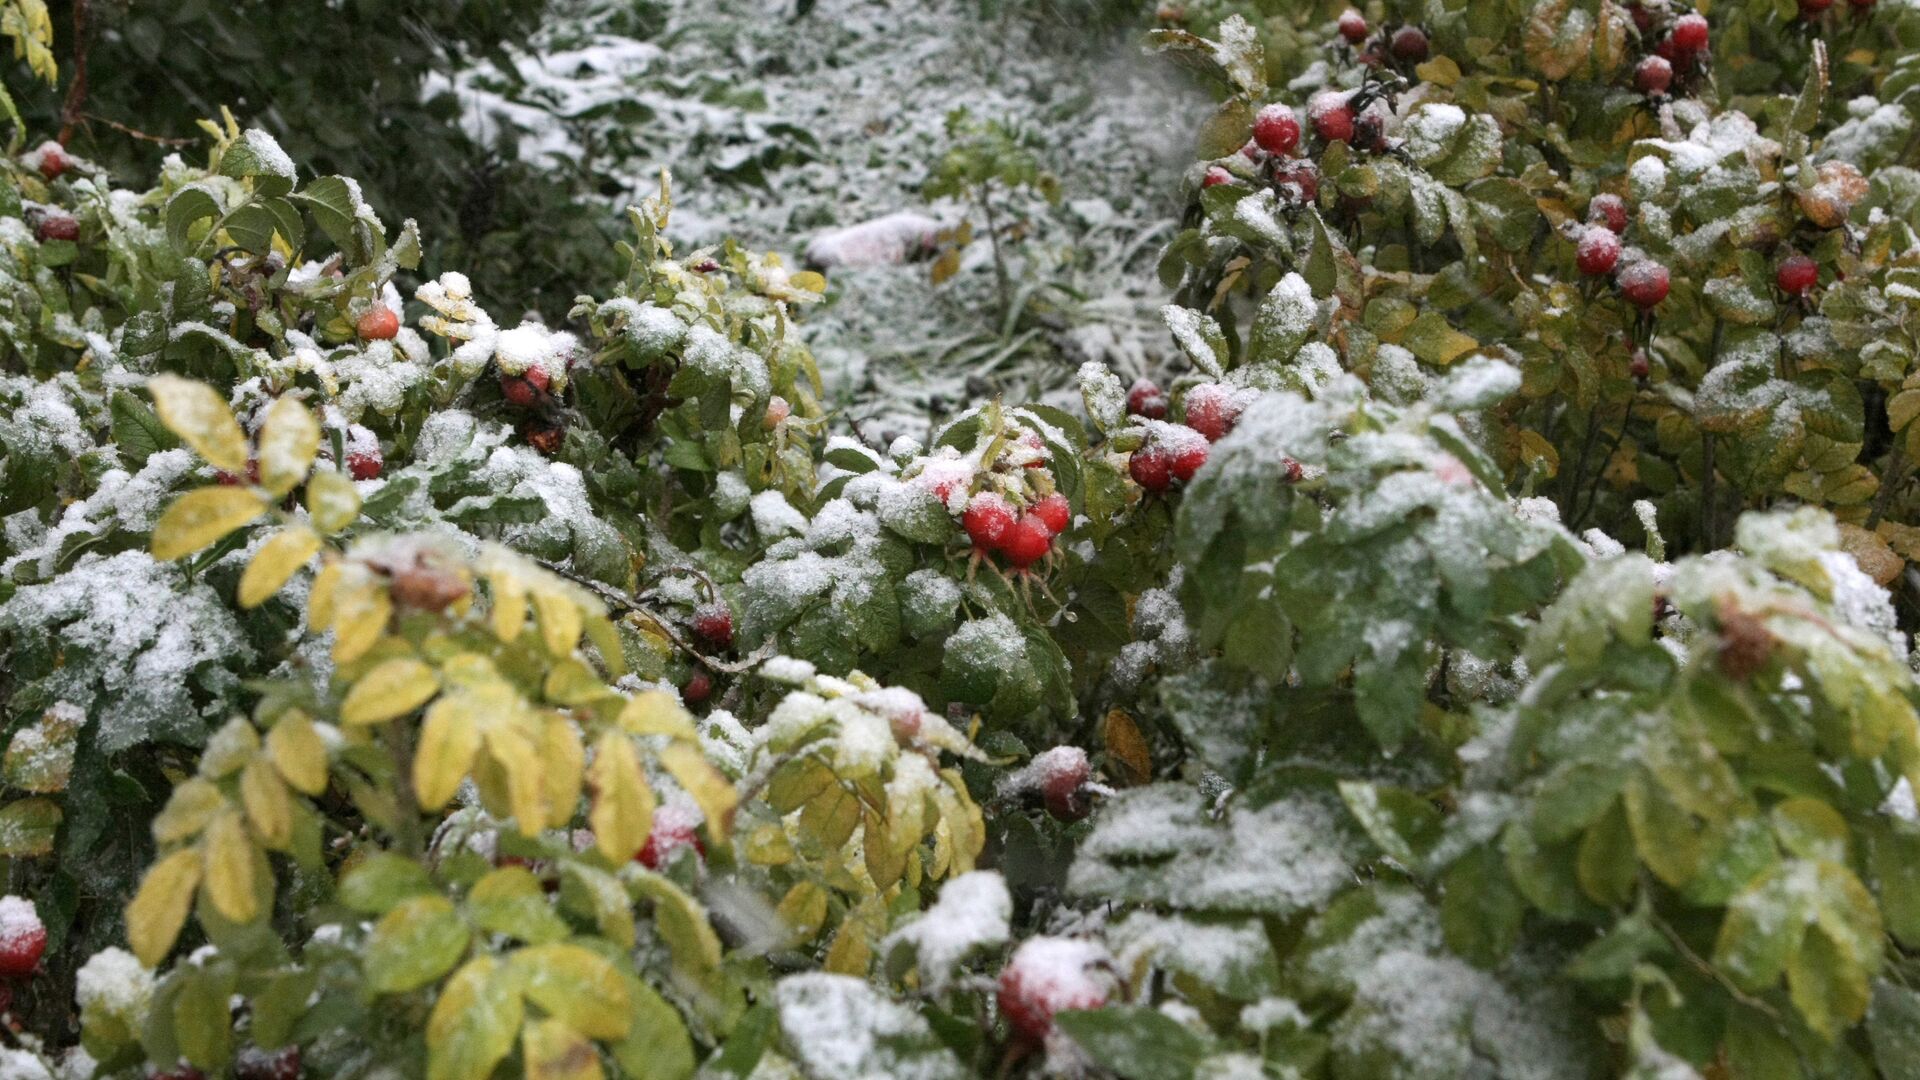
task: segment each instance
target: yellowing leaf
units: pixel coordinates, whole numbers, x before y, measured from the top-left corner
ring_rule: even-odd
[[[384,587],[365,574],[350,580],[343,580],[332,592],[334,641],[332,654],[336,664],[347,664],[364,655],[382,636],[392,615],[392,606]]]
[[[667,735],[679,740],[698,740],[698,730],[690,713],[685,710],[674,695],[660,690],[646,690],[635,695],[623,708],[618,721],[625,730],[635,735]]]
[[[292,396],[282,395],[270,406],[260,429],[258,456],[261,484],[276,496],[283,496],[305,479],[317,453],[321,438],[320,425],[306,408]]]
[[[556,1018],[563,1018],[570,1028],[592,1038],[612,1040],[626,1036],[631,1019],[628,989],[617,968],[603,956],[577,945],[558,943],[528,947],[513,954],[507,962],[520,973],[525,998]]]
[[[564,828],[572,821],[579,799],[585,762],[584,751],[574,724],[557,715],[550,715],[546,720],[541,750],[544,786],[548,811],[547,824],[553,828]]]
[[[569,596],[553,591],[544,590],[533,593],[533,604],[539,623],[544,644],[551,655],[561,657],[570,655],[579,641],[584,628],[580,611]]]
[[[526,1080],[603,1080],[604,1073],[596,1051],[590,1042],[560,1018],[527,1021],[523,1030],[522,1044]]]
[[[292,788],[306,795],[318,795],[326,789],[328,780],[328,754],[324,743],[307,715],[297,708],[282,714],[264,740],[268,753],[281,776]]]
[[[346,695],[341,707],[341,722],[351,726],[362,726],[380,723],[408,714],[429,700],[439,691],[440,682],[438,674],[433,667],[417,659],[401,658],[383,662],[365,674]]]
[[[202,870],[200,853],[193,849],[183,849],[164,857],[150,867],[126,912],[128,942],[142,964],[150,968],[156,967],[171,949],[186,919]]]
[[[500,641],[510,643],[517,638],[526,621],[527,595],[525,586],[509,569],[502,567],[494,571],[489,577],[493,603],[492,628],[495,635]]]
[[[237,602],[244,608],[256,607],[276,593],[320,548],[321,540],[312,530],[304,526],[293,526],[278,532],[261,545],[242,576],[237,591]]]
[[[285,850],[292,840],[292,802],[284,782],[266,758],[257,758],[242,771],[240,786],[242,801],[249,821],[265,846],[273,850]]]
[[[245,474],[248,464],[248,446],[245,434],[220,395],[209,385],[163,373],[149,378],[147,386],[154,399],[156,412],[163,424],[210,464],[231,473]]]
[[[517,976],[507,973],[495,958],[482,955],[471,960],[450,978],[427,1021],[426,1040],[429,1053],[427,1080],[487,1080],[501,1060],[510,1053],[525,1011]]]
[[[309,590],[307,618],[308,627],[316,632],[323,632],[331,627],[335,611],[334,596],[345,576],[345,564],[337,558],[327,559],[316,573]]]
[[[790,275],[787,282],[791,287],[818,294],[826,291],[828,283],[825,277],[816,271],[800,271]]]
[[[482,732],[489,756],[505,775],[507,799],[519,832],[528,837],[536,836],[543,828],[545,816],[545,792],[537,749],[532,739],[524,732],[506,724],[492,723]]]
[[[450,800],[471,768],[481,740],[478,727],[467,713],[466,698],[462,695],[441,700],[429,709],[422,725],[412,767],[412,774],[417,802],[425,809],[438,810]]]
[[[344,529],[354,521],[360,511],[361,497],[350,479],[335,470],[322,470],[313,474],[306,485],[306,503],[313,526],[324,535],[331,535]]]
[[[647,782],[630,737],[620,730],[607,730],[596,742],[594,759],[588,770],[587,781],[593,793],[593,804],[587,816],[600,852],[617,865],[630,861],[643,847],[650,832],[656,800]]]
[[[810,941],[819,933],[827,915],[829,898],[822,886],[810,881],[802,881],[793,886],[777,907],[778,915],[791,933],[788,943],[797,945]]]
[[[470,932],[450,901],[439,895],[414,896],[399,903],[377,922],[364,948],[363,963],[367,986],[377,993],[404,993],[429,984],[450,970],[465,952],[470,942]]]
[[[155,559],[162,561],[177,559],[211,545],[233,531],[251,522],[266,511],[267,505],[252,489],[241,487],[209,486],[189,492],[173,502],[156,522],[151,541],[151,550]]]
[[[724,840],[730,830],[733,813],[738,803],[738,793],[724,775],[705,759],[695,743],[675,742],[669,744],[659,752],[659,759],[676,780],[694,799],[701,809],[710,832],[718,840]]]
[[[234,923],[248,923],[259,914],[253,879],[253,846],[239,812],[229,810],[216,816],[202,839],[205,874],[204,888],[208,899],[221,916]]]
[[[151,829],[156,843],[163,846],[184,841],[199,833],[226,803],[215,784],[203,779],[193,777],[176,787],[162,811],[152,820]]]

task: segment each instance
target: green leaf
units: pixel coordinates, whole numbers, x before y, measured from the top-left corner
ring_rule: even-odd
[[[195,247],[190,234],[192,227],[201,220],[219,216],[222,211],[221,204],[209,190],[199,185],[189,185],[176,192],[168,201],[162,214],[169,240],[179,254],[191,254]]]
[[[154,410],[138,397],[125,390],[114,391],[110,401],[113,439],[123,454],[136,469],[152,454],[180,446],[179,441],[160,421]]]
[[[1920,1080],[1920,993],[1881,979],[1875,983],[1866,1029],[1874,1052],[1875,1064],[1885,1080]]]
[[[425,869],[413,860],[392,853],[382,852],[373,855],[353,866],[340,881],[337,900],[351,909],[366,914],[383,915],[407,898],[436,892],[435,888]]]
[[[1445,875],[1440,913],[1443,934],[1447,947],[1483,969],[1496,967],[1511,953],[1519,938],[1527,904],[1508,877],[1499,854],[1490,847],[1480,846],[1456,862]]]
[[[1117,1006],[1091,1011],[1062,1011],[1054,1016],[1055,1025],[1074,1039],[1097,1063],[1127,1080],[1190,1080],[1207,1047],[1191,1030],[1155,1009],[1142,1006]]]
[[[52,852],[62,817],[61,807],[51,799],[35,797],[15,801],[0,809],[0,856],[13,858],[43,856]]]
[[[438,894],[408,898],[392,908],[376,925],[367,942],[363,960],[367,985],[374,993],[402,993],[423,987],[444,975],[458,962],[470,943],[470,932],[450,901]]]
[[[1386,855],[1410,870],[1418,869],[1427,853],[1441,836],[1443,824],[1438,810],[1426,799],[1402,789],[1353,781],[1342,781],[1338,786],[1342,799],[1368,834]]]
[[[212,1072],[223,1070],[232,1054],[232,1025],[230,1000],[236,987],[237,977],[230,963],[217,963],[204,968],[188,969],[172,1006],[174,1031],[181,1055],[198,1068]]]

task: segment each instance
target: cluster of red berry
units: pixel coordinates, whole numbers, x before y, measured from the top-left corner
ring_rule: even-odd
[[[1589,200],[1586,225],[1572,227],[1576,248],[1576,264],[1581,273],[1595,277],[1612,274],[1622,296],[1644,312],[1650,310],[1666,298],[1670,288],[1670,273],[1663,264],[1646,257],[1633,258],[1622,265],[1623,246],[1621,236],[1628,224],[1628,210],[1624,199],[1612,193],[1601,193]]]
[[[1131,454],[1128,465],[1131,478],[1149,492],[1164,492],[1176,481],[1188,483],[1209,458],[1210,445],[1234,429],[1245,403],[1241,395],[1222,383],[1207,383],[1194,387],[1184,395],[1184,423],[1166,423],[1167,399],[1159,386],[1142,377],[1129,389],[1127,412],[1148,422],[1147,441]]]
[[[1711,59],[1709,49],[1709,27],[1705,18],[1697,12],[1689,12],[1678,17],[1654,40],[1653,51],[1636,65],[1633,74],[1635,89],[1650,98],[1665,97],[1677,79],[1685,85],[1705,69]],[[1629,10],[1643,41],[1656,33],[1656,13],[1642,3],[1631,4]]]
[[[1431,48],[1428,34],[1418,26],[1402,25],[1367,42],[1370,27],[1362,13],[1350,7],[1341,13],[1337,22],[1337,29],[1342,39],[1349,45],[1360,49],[1359,62],[1371,67],[1393,65],[1408,66],[1420,64],[1428,58]]]
[[[1005,497],[991,490],[972,495],[961,517],[961,523],[977,554],[999,553],[1014,569],[1025,570],[1049,554],[1056,538],[1067,530],[1071,522],[1071,508],[1065,496],[1057,492],[1044,496],[1021,510]]]

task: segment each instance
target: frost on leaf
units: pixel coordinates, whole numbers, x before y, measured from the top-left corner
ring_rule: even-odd
[[[784,1045],[812,1080],[960,1080],[968,1074],[956,1057],[935,1036],[925,1020],[909,1006],[886,998],[859,978],[824,973],[811,973],[786,977],[777,983],[774,993]]]
[[[893,932],[888,942],[913,946],[922,983],[935,993],[942,992],[968,954],[1006,943],[1013,904],[1004,879],[995,871],[973,871],[954,878],[943,885],[938,900],[921,917]]]

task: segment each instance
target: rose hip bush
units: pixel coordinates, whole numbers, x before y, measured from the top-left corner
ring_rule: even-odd
[[[1154,42],[1219,89],[1161,266],[1173,370],[1079,369],[1080,409],[983,399],[921,442],[873,446],[831,409],[797,324],[827,281],[731,243],[683,252],[672,240],[670,181],[630,213],[620,281],[587,284],[562,323],[505,322],[460,272],[422,275],[419,229],[387,224],[347,177],[308,175],[264,132],[210,121],[204,165],[170,157],[151,190],[127,189],[58,144],[10,146],[0,190],[0,690],[5,696],[0,1074],[11,1076],[542,1077],[1113,1075],[1124,1077],[1903,1077],[1919,1071],[1920,727],[1904,585],[1915,546],[1915,212],[1908,10],[1796,3],[1697,13],[1667,4],[1253,6],[1198,3],[1160,10]]]

